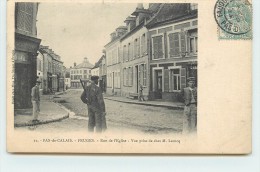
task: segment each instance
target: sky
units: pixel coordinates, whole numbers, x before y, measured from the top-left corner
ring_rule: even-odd
[[[102,54],[104,47],[110,40],[110,34],[119,26],[125,25],[124,21],[135,9],[137,5],[136,3],[119,4],[111,3],[40,3],[37,16],[37,37],[42,40],[41,45],[48,46],[57,54],[61,56],[61,60],[64,62],[64,66],[68,67],[73,66],[74,61],[78,64],[82,62],[84,57],[87,57],[92,64],[98,61]],[[149,4],[144,4],[145,9]]]

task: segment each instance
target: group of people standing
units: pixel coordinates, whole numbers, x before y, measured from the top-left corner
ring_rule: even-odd
[[[88,107],[88,114],[89,118],[88,123],[88,132],[94,132],[94,127],[96,132],[100,133],[106,131],[107,127],[106,120],[106,113],[102,90],[98,85],[99,76],[92,76],[90,84],[84,85],[84,90],[81,95],[81,99]],[[182,94],[185,106],[184,108],[183,121],[183,134],[189,133],[196,132],[197,126],[197,89],[195,86],[195,78],[191,76],[188,80],[188,86],[182,90]],[[38,119],[38,115],[40,111],[40,95],[39,86],[41,82],[40,80],[36,80],[36,85],[32,88],[31,97],[32,95],[33,117],[32,121],[37,123]],[[143,94],[143,88],[141,84],[139,86],[139,93],[138,97],[139,101],[145,101]]]

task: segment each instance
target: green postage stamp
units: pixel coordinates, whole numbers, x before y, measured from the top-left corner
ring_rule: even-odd
[[[252,39],[252,6],[248,0],[217,0],[216,5],[215,3],[214,13],[215,19],[220,29],[219,30],[219,39],[227,39],[231,40],[244,39]]]

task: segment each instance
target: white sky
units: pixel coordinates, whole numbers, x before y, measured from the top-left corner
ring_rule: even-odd
[[[41,44],[49,47],[54,50],[56,54],[60,55],[63,62],[66,67],[73,66],[74,61],[78,64],[82,62],[84,57],[88,57],[89,61],[93,64],[101,57],[104,46],[106,44],[110,41],[110,35],[118,26],[125,25],[124,21],[135,9],[137,5],[136,3],[121,4],[107,3],[60,3],[40,3],[37,18],[37,37],[43,40]],[[144,4],[145,9],[149,4]]]

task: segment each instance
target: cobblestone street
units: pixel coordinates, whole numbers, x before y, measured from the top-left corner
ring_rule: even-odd
[[[106,115],[108,127],[109,131],[115,130],[119,131],[124,130],[133,130],[139,132],[149,133],[153,134],[162,133],[176,133],[181,132],[182,124],[182,110],[176,110],[170,109],[163,107],[157,107],[141,105],[119,102],[105,99],[106,108],[107,116]],[[51,130],[56,132],[73,131],[87,131],[88,117],[87,110],[87,106],[81,102],[80,98],[81,90],[70,90],[62,94],[54,96],[54,101],[65,107],[71,111],[75,113],[75,117],[63,120],[59,122],[55,122],[50,124],[40,125],[36,127],[38,131],[45,130],[43,131]],[[19,128],[19,130],[27,128]]]

